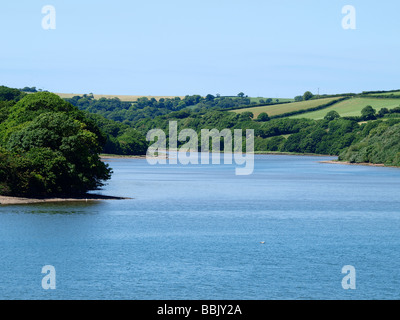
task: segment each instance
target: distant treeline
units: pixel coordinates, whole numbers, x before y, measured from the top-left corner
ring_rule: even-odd
[[[400,89],[395,89],[397,90],[388,90],[384,91],[386,90],[376,91],[362,91],[362,94],[374,94],[387,93],[400,92]]]
[[[372,96],[368,94],[360,94],[359,97],[378,98],[376,99],[400,99],[400,94],[396,94],[380,95],[377,94]]]
[[[94,99],[93,95],[76,96],[72,98],[66,98],[65,100],[82,110],[97,114],[111,120],[127,123],[128,124],[146,118],[152,118],[188,108],[195,111],[218,110],[228,110],[238,108],[243,105],[247,106],[251,105],[250,98],[246,97],[218,97],[210,94],[204,97],[198,95],[186,96],[182,100],[180,97],[170,98],[163,98],[159,99],[143,97],[134,102],[124,102],[117,98],[107,99],[106,98]]]

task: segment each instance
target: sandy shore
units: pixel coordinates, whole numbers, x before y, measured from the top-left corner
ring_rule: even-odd
[[[146,157],[145,155],[137,156],[133,156],[115,155],[100,155],[100,159],[104,160],[111,159],[142,159],[146,159]]]
[[[100,159],[104,161],[106,161],[114,159],[147,159],[147,156],[145,155],[100,155]],[[156,158],[158,159],[159,158],[163,158],[168,159],[167,155],[159,155],[161,156]],[[153,157],[149,157],[150,159]]]
[[[125,200],[130,198],[117,197],[98,195],[88,194],[83,196],[77,197],[65,197],[43,198],[32,198],[20,197],[0,196],[0,205],[7,205],[28,204],[49,203],[72,202],[89,202],[107,200]]]
[[[336,164],[351,165],[359,165],[366,166],[383,167],[389,167],[382,164],[364,163],[353,163],[344,161],[334,160],[330,160],[326,161],[320,161],[320,163]]]

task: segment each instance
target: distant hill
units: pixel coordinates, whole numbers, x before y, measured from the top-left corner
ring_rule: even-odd
[[[378,111],[383,108],[392,109],[400,105],[400,99],[384,99],[364,97],[355,97],[353,98],[339,102],[325,109],[320,110],[302,114],[298,115],[291,116],[291,118],[306,118],[318,120],[319,119],[323,119],[325,115],[329,112],[333,110],[339,113],[339,115],[343,117],[354,116],[359,116],[363,108],[369,105]]]
[[[339,95],[332,97],[312,99],[306,101],[285,103],[283,104],[268,105],[244,108],[236,109],[231,111],[236,113],[251,112],[254,114],[254,119],[256,119],[260,113],[265,112],[271,117],[276,117],[278,116],[294,118],[305,118],[317,120],[323,119],[326,114],[333,110],[339,113],[341,117],[359,116],[363,108],[369,105],[378,111],[383,108],[392,109],[396,108],[400,106],[400,91],[390,91],[388,92],[375,91],[371,92],[364,92],[360,94],[343,94],[343,98]]]
[[[283,114],[295,112],[301,110],[313,109],[319,106],[324,105],[333,101],[342,98],[340,97],[335,97],[331,98],[327,98],[311,100],[298,102],[293,102],[280,104],[268,105],[232,110],[232,112],[239,113],[248,112],[252,112],[254,116],[254,119],[256,119],[260,113],[266,112],[270,116],[275,116]]]

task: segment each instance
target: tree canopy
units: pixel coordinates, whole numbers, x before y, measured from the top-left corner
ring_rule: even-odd
[[[54,94],[46,92],[40,92],[27,95],[7,109],[8,113],[0,125],[0,134],[2,138],[0,144],[0,193],[15,195],[41,195],[78,194],[101,187],[111,176],[111,169],[101,161],[99,155],[105,142],[105,137],[93,120],[86,117],[84,113]]]

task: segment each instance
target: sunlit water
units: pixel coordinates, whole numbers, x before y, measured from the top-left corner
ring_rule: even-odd
[[[132,200],[82,203],[0,206],[0,299],[255,299],[400,299],[400,169],[318,163],[331,158],[256,155],[255,172],[249,176],[235,176],[234,165],[187,166],[179,165],[151,166],[143,159],[113,160],[108,163],[114,170],[113,179],[100,192],[107,195],[132,197]],[[56,290],[43,290],[41,268],[46,265],[53,265],[56,271]],[[342,268],[346,265],[354,266],[356,273],[356,290],[344,290],[342,286]]]

